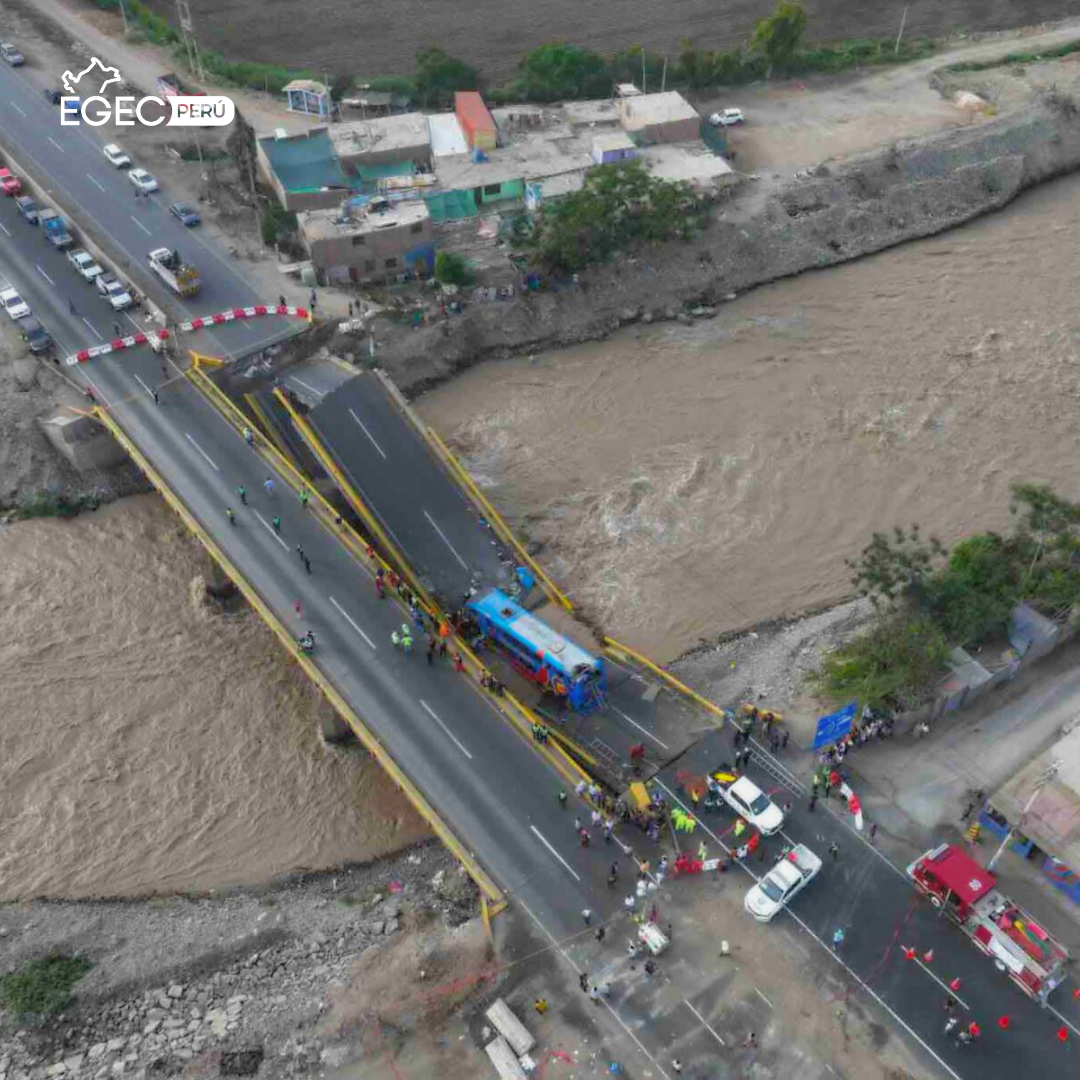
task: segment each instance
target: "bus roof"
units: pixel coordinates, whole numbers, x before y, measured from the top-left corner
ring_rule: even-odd
[[[499,590],[492,589],[482,597],[470,602],[470,606],[513,633],[552,660],[569,675],[581,664],[593,669],[600,667],[597,659],[584,649],[526,610]]]

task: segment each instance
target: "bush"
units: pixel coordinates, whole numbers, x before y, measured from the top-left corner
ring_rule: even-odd
[[[559,43],[541,45],[530,52],[519,62],[517,72],[511,84],[512,90],[524,99],[545,101],[606,96],[610,93],[612,76],[603,57],[598,54],[574,45]]]
[[[475,68],[451,56],[439,47],[430,46],[418,50],[415,57],[416,69],[414,79],[416,92],[425,104],[450,104],[455,91],[476,90],[480,85],[479,74]]]
[[[296,214],[285,210],[277,202],[263,204],[261,216],[261,227],[263,243],[268,247],[272,247],[276,243],[285,242],[298,230],[298,223]]]
[[[441,251],[436,254],[434,272],[436,280],[441,284],[449,284],[464,286],[472,282],[474,275],[469,263],[462,255],[454,252]]]
[[[43,960],[29,963],[13,973],[0,977],[0,1003],[15,1016],[18,1022],[39,1022],[63,1009],[70,1002],[72,988],[93,966],[85,958],[52,954]]]

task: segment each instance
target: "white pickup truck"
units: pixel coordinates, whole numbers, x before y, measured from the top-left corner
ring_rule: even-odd
[[[749,777],[739,774],[724,764],[711,774],[710,788],[718,794],[723,800],[752,826],[766,836],[774,834],[783,826],[784,814]]]
[[[792,898],[819,872],[822,866],[822,860],[805,845],[799,844],[786,853],[775,865],[772,870],[756,883],[747,893],[744,902],[745,909],[752,917],[761,922],[768,922],[789,903]]]

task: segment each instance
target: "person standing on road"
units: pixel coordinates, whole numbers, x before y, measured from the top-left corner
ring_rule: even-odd
[[[834,860],[838,862],[840,850],[838,843],[834,841],[829,846],[828,850]]]
[[[263,483],[264,488],[268,496],[273,497],[275,486],[273,478],[268,476]]]
[[[410,631],[406,628],[402,635],[402,646],[405,653],[411,654],[413,643],[413,639]]]
[[[818,801],[818,795],[816,791],[814,791],[811,796],[809,802],[808,809],[810,813],[814,812],[816,805]]]
[[[557,797],[561,808],[565,809],[567,804],[567,800],[568,796],[565,790],[559,790]]]
[[[429,666],[433,665],[435,653],[435,643],[434,639],[429,639],[426,654],[427,662]]]
[[[243,485],[239,485],[237,489],[237,493],[243,505],[247,505],[247,493],[246,489]]]
[[[582,971],[579,975],[579,986],[583,992],[587,992],[589,984],[588,976],[587,972]]]
[[[455,652],[453,658],[453,663],[455,671],[459,673],[465,673],[465,667],[463,659],[460,653]]]
[[[312,573],[310,560],[306,555],[303,557],[303,561],[307,574],[310,575]]]
[[[401,644],[401,638],[400,633],[396,630],[394,630],[391,635],[392,644],[394,648],[400,648]]]
[[[309,497],[306,489],[301,489],[298,496],[302,508],[306,510],[308,506]]]
[[[272,525],[275,533],[280,535],[281,525],[281,518],[278,516],[274,516],[272,519]]]
[[[376,572],[374,581],[377,594],[380,600],[385,599],[385,573],[384,568],[380,566]]]
[[[304,550],[300,544],[297,544],[295,549],[297,554],[301,561],[303,561],[305,557],[305,554]]]
[[[590,926],[592,915],[592,911],[588,908],[584,908],[581,913],[583,920],[586,926]]]
[[[246,443],[249,447],[253,447],[253,433],[249,426],[245,426],[243,429],[243,437]]]
[[[114,333],[117,338],[123,337],[122,329],[120,323],[114,320],[113,323]]]
[[[227,507],[225,511],[227,517],[231,525],[235,527],[236,523],[235,514],[231,507]]]
[[[841,928],[837,928],[834,932],[832,938],[832,942],[834,950],[838,950],[840,946],[844,943],[845,937],[845,931]]]

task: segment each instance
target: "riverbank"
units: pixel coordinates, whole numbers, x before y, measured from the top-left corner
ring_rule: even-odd
[[[1003,207],[1027,189],[1080,167],[1080,124],[1077,120],[1077,65],[1057,62],[1066,84],[1012,114],[815,167],[813,175],[776,181],[750,181],[720,210],[712,224],[693,241],[650,246],[583,273],[581,288],[528,294],[510,302],[474,305],[448,323],[394,336],[381,347],[381,362],[404,391],[416,393],[482,360],[600,340],[627,323],[671,321],[689,307],[710,316],[726,299],[761,285],[811,270],[832,267],[905,243],[944,232]]]

